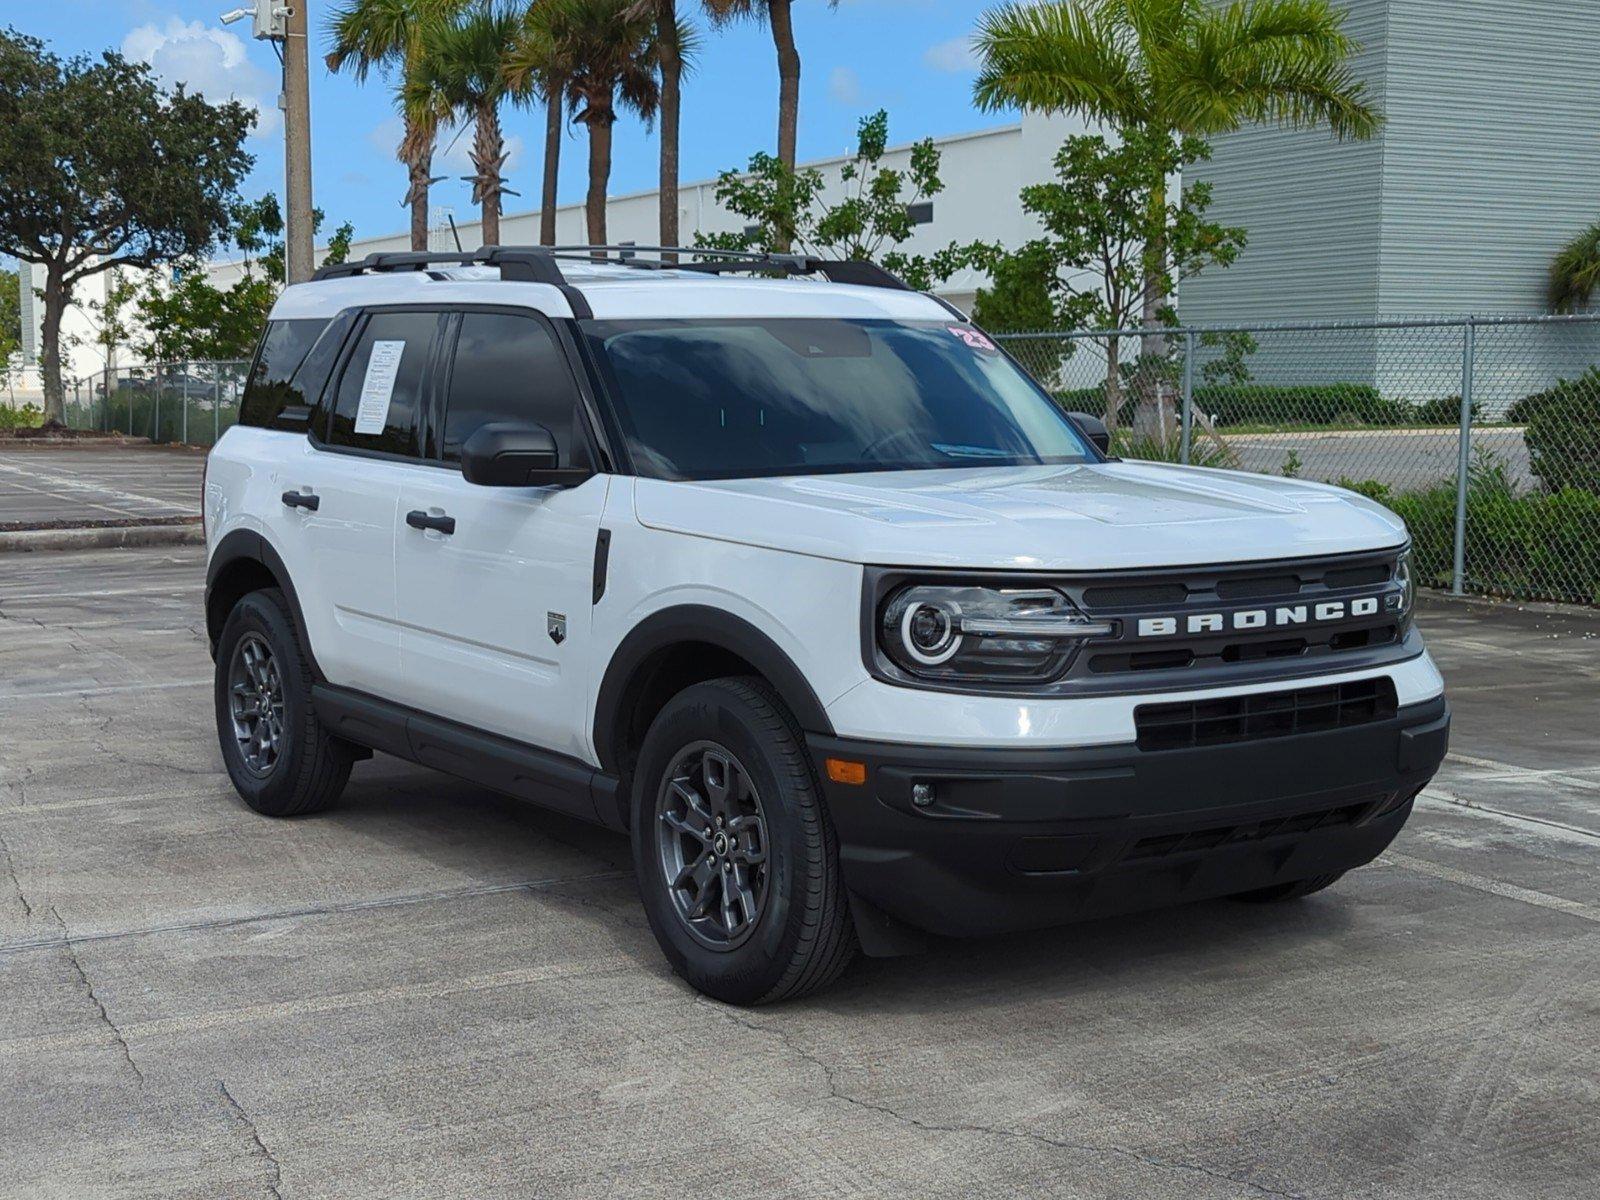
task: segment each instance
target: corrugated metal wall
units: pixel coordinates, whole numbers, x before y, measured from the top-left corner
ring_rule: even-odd
[[[1369,317],[1377,309],[1383,154],[1383,137],[1364,143],[1338,143],[1325,131],[1296,131],[1261,125],[1214,139],[1212,160],[1191,170],[1189,177],[1213,184],[1212,218],[1247,228],[1250,243],[1238,262],[1226,271],[1214,268],[1180,285],[1180,308],[1183,320],[1199,324]],[[1344,28],[1364,47],[1355,65],[1382,107],[1388,0],[1354,0]]]

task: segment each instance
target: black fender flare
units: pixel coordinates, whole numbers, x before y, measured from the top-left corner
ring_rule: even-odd
[[[278,551],[263,534],[251,529],[237,529],[224,536],[210,556],[206,572],[205,603],[208,637],[214,658],[220,625],[212,629],[212,594],[217,582],[232,565],[240,561],[252,561],[261,565],[276,579],[290,607],[302,650],[311,666],[314,676],[319,680],[324,678],[313,654],[301,605],[290,574]]]
[[[654,653],[677,644],[695,642],[713,645],[745,659],[773,685],[805,732],[832,736],[832,726],[823,706],[803,672],[769,636],[753,624],[723,610],[703,605],[682,605],[661,609],[640,621],[621,641],[608,664],[597,694],[593,731],[595,751],[604,770],[615,771],[617,758],[614,734],[629,684],[639,669]]]

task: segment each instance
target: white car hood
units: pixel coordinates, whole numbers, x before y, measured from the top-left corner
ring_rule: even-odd
[[[1247,473],[1136,462],[1081,465],[881,472],[697,482],[637,479],[635,501],[638,520],[653,528],[864,564],[1044,570],[1101,570],[1265,560],[1361,551],[1400,545],[1407,535],[1400,518],[1361,496],[1332,486]]]

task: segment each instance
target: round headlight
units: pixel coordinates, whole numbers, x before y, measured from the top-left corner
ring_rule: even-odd
[[[942,664],[952,658],[960,648],[962,638],[959,631],[959,607],[951,602],[936,603],[923,601],[907,605],[899,620],[899,629],[901,641],[907,654],[921,664],[931,666]]]

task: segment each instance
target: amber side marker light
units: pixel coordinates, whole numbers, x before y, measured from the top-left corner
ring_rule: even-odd
[[[866,767],[864,763],[834,758],[827,758],[824,763],[829,780],[836,783],[855,786],[863,785],[866,780]]]

